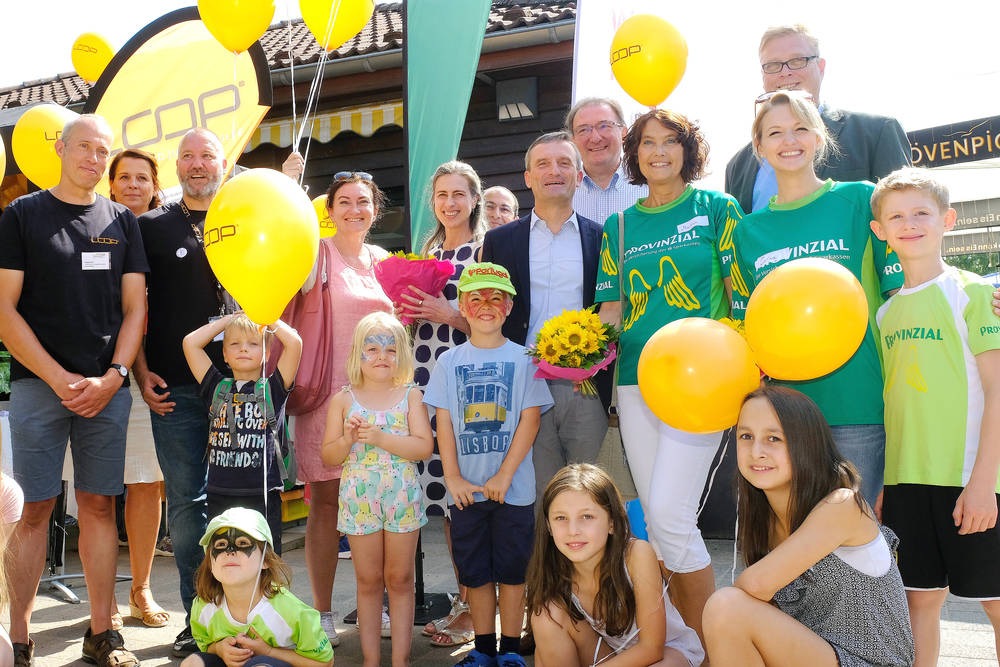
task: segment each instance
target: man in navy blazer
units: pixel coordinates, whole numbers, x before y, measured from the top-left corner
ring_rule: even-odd
[[[575,214],[572,198],[583,176],[581,155],[567,132],[553,132],[541,136],[529,146],[525,158],[525,182],[534,195],[534,207],[530,213],[511,223],[488,231],[483,242],[482,261],[497,263],[507,268],[517,293],[512,309],[503,327],[504,336],[520,345],[533,345],[543,323],[564,310],[574,310],[593,305],[599,256],[603,230],[600,224]],[[556,405],[544,413],[533,448],[533,458],[538,498],[554,474],[568,462],[595,462],[607,428],[607,414],[600,398],[583,396],[567,381],[547,381]],[[610,376],[602,371],[596,379],[602,394],[610,397]]]
[[[825,61],[819,54],[818,40],[802,25],[770,27],[762,37],[759,50],[764,88],[768,92],[792,89],[808,91],[818,105],[824,122],[840,150],[817,168],[818,177],[840,181],[875,181],[896,169],[910,164],[910,149],[908,140],[898,121],[892,118],[835,109],[821,103],[820,89],[825,69]],[[735,197],[746,213],[765,207],[777,190],[773,169],[766,163],[762,164],[754,154],[751,145],[747,144],[727,164],[725,178],[725,191]]]

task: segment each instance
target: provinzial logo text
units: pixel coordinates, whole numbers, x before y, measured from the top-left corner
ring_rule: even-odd
[[[891,349],[896,342],[907,340],[933,340],[942,341],[941,328],[919,327],[910,327],[895,331],[889,334],[884,335],[884,339],[887,349]]]
[[[654,242],[642,244],[641,245],[628,248],[625,253],[626,258],[638,253],[642,253],[667,247],[680,243],[693,240],[699,238],[697,231],[688,231],[690,232],[679,233]]]
[[[755,269],[759,270],[769,265],[808,255],[835,251],[850,252],[843,238],[811,241],[800,245],[780,249],[764,254],[755,261]]]

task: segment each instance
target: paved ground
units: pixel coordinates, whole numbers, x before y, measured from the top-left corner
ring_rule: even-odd
[[[43,590],[38,598],[33,620],[33,637],[37,645],[35,666],[50,667],[84,663],[80,660],[81,640],[87,625],[87,605],[66,604],[57,596]],[[950,599],[944,613],[941,667],[981,667],[998,664],[991,629],[979,605]],[[145,667],[175,664],[176,660],[169,657],[169,646],[183,625],[183,612],[178,598],[176,570],[172,559],[157,557],[154,564],[153,589],[159,603],[174,615],[169,625],[159,629],[146,628],[128,618],[123,633],[128,646],[137,653]],[[440,594],[456,589],[442,534],[440,519],[433,519],[424,530],[425,584],[427,593]],[[294,570],[293,592],[306,601],[310,598],[304,563],[302,528],[291,528],[285,535],[285,558]],[[430,647],[415,627],[411,664],[420,667],[446,667],[455,663],[464,652]],[[340,561],[333,600],[335,609],[341,617],[354,608],[353,561]],[[721,586],[730,581],[733,558],[733,542],[729,540],[711,540],[709,544],[716,570],[717,581]],[[338,623],[338,629],[342,631],[342,643],[336,652],[338,665],[360,665],[360,652],[355,627]],[[123,612],[127,613],[128,583],[120,583],[116,589]],[[74,551],[67,553],[67,572],[79,572],[79,561]],[[122,548],[119,561],[119,573],[128,573],[127,551]],[[73,590],[85,599],[86,593],[82,580],[74,581]],[[389,642],[383,641],[382,665],[389,665]]]

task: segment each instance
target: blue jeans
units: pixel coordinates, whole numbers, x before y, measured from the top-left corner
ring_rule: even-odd
[[[164,477],[168,514],[168,525],[179,575],[181,600],[187,614],[188,623],[195,592],[195,574],[204,557],[204,550],[198,543],[207,528],[206,504],[207,464],[206,451],[209,430],[208,409],[199,396],[197,385],[169,386],[170,400],[176,403],[172,412],[162,416],[150,412],[152,432],[158,459]]]
[[[854,464],[861,476],[861,490],[863,496],[870,506],[874,507],[876,499],[883,486],[885,461],[885,443],[886,439],[884,425],[875,423],[874,425],[850,425],[830,426],[834,440],[841,454]]]

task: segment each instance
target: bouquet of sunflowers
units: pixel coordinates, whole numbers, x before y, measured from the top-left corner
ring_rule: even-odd
[[[591,377],[612,363],[617,355],[616,345],[619,335],[617,328],[602,321],[592,307],[584,310],[567,311],[546,321],[538,333],[535,346],[527,350],[537,367],[535,377],[546,379],[563,379],[578,383],[583,394],[589,396],[597,395]]]
[[[424,257],[420,255],[400,251],[392,254],[374,265],[374,275],[385,293],[395,305],[401,303],[403,294],[411,285],[429,294],[439,294],[455,272],[455,268],[451,261]],[[407,325],[413,322],[412,318],[401,314],[399,318],[402,324]]]

